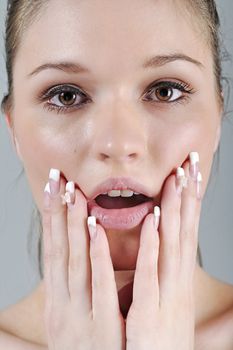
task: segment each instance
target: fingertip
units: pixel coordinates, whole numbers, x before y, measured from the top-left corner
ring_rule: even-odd
[[[153,222],[155,230],[158,231],[158,228],[159,226],[161,213],[160,208],[159,206],[155,206],[154,209]]]
[[[90,237],[91,241],[93,242],[95,241],[97,237],[97,233],[96,220],[95,216],[89,216],[87,220],[88,230]]]

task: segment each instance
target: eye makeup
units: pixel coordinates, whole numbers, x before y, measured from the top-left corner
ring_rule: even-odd
[[[80,87],[69,84],[59,84],[48,89],[42,92],[37,98],[39,103],[43,103],[43,107],[49,111],[55,111],[58,113],[67,113],[83,108],[92,101],[91,99]],[[184,101],[188,99],[190,94],[192,94],[196,91],[188,84],[183,82],[164,80],[165,81],[153,82],[149,87],[145,95],[146,97],[142,100],[154,104],[173,104]],[[74,102],[78,99],[81,99],[81,102],[76,103],[70,103],[69,98],[74,98]],[[156,96],[157,99],[153,99],[153,93],[158,94],[159,92],[162,93],[160,97]],[[173,96],[177,96],[177,98],[170,100]],[[63,98],[65,100],[62,102]],[[56,101],[55,103],[54,98]]]

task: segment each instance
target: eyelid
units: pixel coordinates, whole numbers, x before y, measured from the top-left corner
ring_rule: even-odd
[[[77,110],[87,105],[87,103],[91,102],[92,100],[86,92],[79,86],[68,83],[61,84],[55,85],[44,91],[39,95],[38,99],[40,103],[46,100],[44,107],[52,110],[56,110],[57,112],[66,113],[70,112],[74,110]],[[186,94],[178,98],[174,100],[168,101],[163,101],[143,100],[153,103],[151,104],[157,103],[171,105],[182,101],[180,100],[188,99],[189,96],[187,94],[191,94],[195,92],[193,88],[189,84],[179,80],[179,83],[177,80],[175,81],[170,78],[164,78],[161,80],[152,82],[146,90],[146,92],[148,95],[152,94],[153,90],[160,87],[164,87],[176,89]],[[52,103],[48,103],[48,99],[51,99],[63,91],[69,91],[74,92],[81,97],[85,97],[86,101],[76,104],[69,106],[58,106]],[[143,95],[144,97],[145,93],[144,91]]]
[[[153,83],[149,85],[145,94],[143,94],[143,101],[148,101],[152,103],[153,104],[157,103],[158,104],[173,104],[177,102],[181,102],[181,100],[186,99],[190,96],[187,95],[195,93],[194,89],[191,86],[191,85],[182,81],[175,81],[170,79],[168,80],[164,80],[165,78],[162,80],[153,82]],[[156,100],[150,99],[151,96],[155,90],[160,88],[164,88],[176,90],[180,91],[184,95],[176,99],[172,100],[161,101],[160,99]]]
[[[192,92],[194,91],[190,84],[184,82],[179,80],[179,81],[172,80],[168,78],[165,81],[165,79],[157,81],[152,82],[147,88],[145,92],[149,90],[149,91],[156,87],[164,86],[169,87],[171,87],[179,89],[182,87],[183,89],[183,91]]]
[[[73,84],[58,84],[60,85],[55,85],[51,87],[48,89],[42,91],[39,95],[39,99],[41,100],[54,96],[64,90],[68,91],[68,90],[72,91],[76,91],[78,94],[87,96],[88,97],[87,93],[85,93],[81,87],[72,85]]]

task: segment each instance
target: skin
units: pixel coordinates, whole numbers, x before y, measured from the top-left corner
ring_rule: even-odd
[[[211,167],[215,147],[218,140],[221,115],[216,98],[212,59],[209,50],[199,38],[193,28],[188,25],[182,16],[182,12],[177,14],[172,2],[166,3],[149,1],[148,6],[144,6],[144,2],[138,1],[136,6],[129,6],[129,13],[119,17],[116,12],[122,9],[122,4],[103,4],[106,12],[102,14],[97,2],[77,5],[75,1],[69,1],[65,7],[62,1],[51,1],[40,21],[33,23],[25,35],[14,66],[14,92],[15,108],[12,114],[15,136],[18,148],[38,209],[42,211],[43,191],[51,167],[60,169],[66,179],[75,181],[86,196],[90,195],[96,185],[109,177],[125,175],[134,177],[145,185],[158,205],[165,178],[186,160],[189,153],[194,150],[200,153],[204,188],[205,190]],[[85,109],[58,115],[54,112],[43,110],[43,104],[35,100],[41,91],[62,83],[68,83],[81,86],[92,98],[93,102]],[[173,80],[188,83],[196,91],[187,103],[155,105],[147,101],[142,102],[141,97],[150,84],[168,77]],[[115,270],[134,269],[136,260],[140,227],[131,232],[107,231]],[[91,70],[92,74],[66,74],[60,71],[46,70],[31,78],[26,76],[40,65],[48,62],[71,60],[80,62]],[[166,54],[176,52],[184,53],[201,62],[206,68],[201,69],[188,62],[177,61],[158,68],[146,70],[140,67],[147,58],[159,54]],[[174,33],[160,30],[168,23],[174,28]],[[57,28],[63,26],[62,34],[57,35]],[[51,20],[51,11],[56,11],[55,19]],[[206,138],[208,134],[208,144],[199,141]],[[141,25],[134,19],[139,16]],[[124,253],[119,260],[121,248]],[[103,43],[100,48],[98,37]],[[26,136],[24,130],[31,130]],[[24,62],[26,54],[29,60]],[[178,150],[173,152],[176,144]],[[38,156],[35,163],[35,152]],[[177,15],[182,17],[177,21]],[[70,23],[64,27],[64,22]]]
[[[133,3],[128,0],[113,2],[102,0],[100,7],[98,1],[86,2],[51,0],[39,20],[32,23],[24,36],[19,49],[13,70],[14,82],[14,107],[11,113],[6,114],[8,125],[18,154],[22,161],[37,207],[43,212],[44,189],[50,168],[61,169],[62,179],[74,181],[85,197],[90,196],[95,186],[109,177],[116,176],[131,176],[146,186],[155,204],[160,206],[163,187],[166,179],[180,166],[184,165],[191,151],[197,151],[200,156],[200,167],[203,179],[202,194],[206,190],[214,154],[218,146],[221,128],[222,109],[218,102],[213,71],[213,60],[210,50],[198,32],[190,23],[181,8],[171,1],[149,1],[139,0]],[[119,296],[121,309],[127,313],[132,295],[132,282],[137,259],[142,224],[129,231],[105,230],[109,246],[118,292],[125,286],[126,295]],[[222,309],[227,308],[233,301],[231,296],[232,288],[214,281],[196,265],[194,286],[196,307],[196,324],[200,323],[221,311],[215,300],[218,291],[223,298]],[[59,84],[67,84],[80,87],[91,98],[91,102],[82,108],[58,114],[43,108],[45,101],[38,102],[39,93]],[[168,81],[184,82],[193,89],[193,94],[183,93],[176,89],[173,93],[188,97],[178,103],[158,102],[154,93],[155,103],[142,100],[142,96],[148,95],[149,85],[153,82]],[[75,73],[52,69],[47,69],[31,77],[27,76],[40,65],[56,61],[70,61],[79,62],[87,67],[92,73]],[[142,68],[143,62],[151,56],[178,53],[187,55],[201,63],[203,67],[182,60],[178,60],[155,68]],[[44,289],[43,281],[33,295],[24,302],[22,309],[29,305],[33,307],[33,314],[40,319],[44,303]],[[43,327],[35,334],[31,325],[33,339],[44,344],[46,341]],[[31,338],[26,327],[15,333],[24,334],[25,339]],[[6,322],[7,318],[2,317],[2,323]],[[10,315],[15,314],[12,309]]]

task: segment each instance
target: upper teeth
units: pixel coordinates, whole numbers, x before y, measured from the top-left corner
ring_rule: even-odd
[[[130,190],[112,190],[110,191],[109,191],[105,193],[102,194],[107,195],[111,197],[118,197],[120,196],[125,197],[129,197],[133,196],[133,194],[137,195],[141,194]]]

